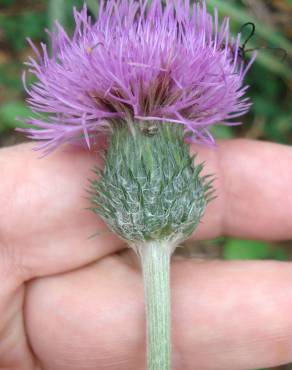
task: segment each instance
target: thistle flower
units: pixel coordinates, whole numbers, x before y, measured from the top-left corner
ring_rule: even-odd
[[[210,143],[215,142],[209,130],[211,126],[218,123],[230,125],[235,124],[232,120],[246,113],[250,106],[249,100],[244,96],[247,86],[243,86],[243,79],[254,58],[246,65],[240,57],[240,34],[236,39],[230,38],[228,18],[219,25],[217,9],[212,16],[207,13],[205,1],[192,5],[189,0],[168,1],[164,7],[159,0],[152,0],[150,7],[147,0],[115,0],[101,3],[98,18],[94,23],[88,15],[86,5],[79,13],[75,8],[74,15],[76,25],[74,33],[71,38],[57,22],[55,31],[49,34],[51,39],[52,51],[50,56],[45,44],[41,44],[42,53],[29,41],[37,56],[36,60],[31,57],[26,64],[39,81],[26,90],[29,96],[28,102],[36,115],[27,121],[32,127],[24,130],[30,138],[44,141],[40,146],[46,153],[67,142],[85,142],[89,147],[98,135],[108,129],[109,125],[117,121],[126,123],[130,126],[132,122],[147,129],[147,121],[156,122],[165,121],[182,126],[189,140]],[[25,84],[25,73],[23,79]]]
[[[45,45],[41,43],[42,53],[30,42],[37,56],[37,61],[31,58],[27,64],[30,70],[38,79],[30,88],[26,87],[29,103],[36,115],[27,122],[32,126],[24,130],[29,137],[43,141],[39,148],[48,153],[64,143],[83,143],[90,147],[101,133],[110,132],[109,146],[105,154],[104,168],[96,170],[97,178],[91,182],[91,193],[92,210],[106,222],[110,229],[126,241],[137,253],[141,261],[144,279],[147,321],[148,370],[171,370],[169,268],[171,255],[177,245],[191,235],[200,221],[212,193],[212,181],[201,174],[203,165],[195,165],[185,139],[197,142],[214,143],[210,128],[217,123],[229,125],[236,124],[232,120],[247,112],[250,106],[243,80],[254,58],[247,64],[241,59],[240,34],[234,39],[230,37],[228,18],[219,25],[217,9],[212,16],[207,13],[205,0],[192,6],[190,0],[169,0],[164,7],[159,0],[139,0],[110,0],[101,2],[97,21],[93,23],[87,13],[86,5],[81,12],[74,10],[76,29],[71,39],[59,24],[53,33],[49,33],[52,41],[52,52],[50,57]]]

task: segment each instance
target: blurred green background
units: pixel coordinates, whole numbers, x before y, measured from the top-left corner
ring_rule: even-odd
[[[221,16],[226,15],[231,17],[232,30],[237,33],[245,22],[253,22],[257,28],[255,34],[249,42],[246,49],[260,48],[256,62],[248,76],[248,82],[251,86],[249,93],[254,103],[251,112],[243,119],[244,125],[232,128],[226,127],[214,127],[214,133],[219,138],[243,137],[270,141],[292,145],[292,139],[292,0],[227,0],[223,1],[209,0],[208,5],[210,10],[217,5]],[[30,111],[25,102],[25,94],[21,81],[21,73],[23,69],[23,63],[32,53],[26,41],[26,37],[32,38],[36,43],[46,40],[45,28],[51,28],[55,19],[63,23],[69,31],[73,26],[72,14],[71,10],[73,5],[81,8],[83,0],[41,0],[37,1],[23,0],[0,0],[0,146],[11,145],[24,140],[22,136],[14,132],[14,128],[21,123],[16,121],[15,117],[20,116],[24,117],[29,115]],[[206,258],[243,259],[266,259],[287,260],[292,258],[292,242],[274,243],[240,240],[228,238],[221,238],[214,241],[207,242],[197,245],[195,251],[192,245],[188,252],[193,255],[202,255]],[[98,7],[98,0],[88,0],[87,3],[92,14],[96,14]],[[250,29],[246,27],[243,33],[243,38],[247,37]],[[283,49],[288,53],[286,59],[282,61]],[[289,365],[280,369],[292,369]],[[246,57],[252,53],[246,52]]]

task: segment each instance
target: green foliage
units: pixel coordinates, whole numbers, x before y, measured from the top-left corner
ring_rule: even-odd
[[[218,140],[223,139],[231,139],[234,135],[232,127],[226,126],[221,125],[223,126],[215,125],[217,126],[213,126],[211,130],[212,133]]]
[[[46,14],[32,11],[24,11],[23,13],[17,14],[12,17],[8,17],[4,14],[0,14],[0,21],[1,27],[4,31],[6,41],[8,42],[13,51],[20,51],[25,48],[26,44],[26,37],[30,37],[36,40],[43,31],[46,26]]]
[[[87,0],[87,3],[88,7],[94,16],[98,13],[99,3],[98,1],[94,0]]]
[[[250,86],[248,94],[251,98],[253,105],[251,112],[245,119],[245,129],[237,129],[227,130],[224,128],[216,128],[216,134],[221,138],[228,138],[235,135],[237,131],[241,137],[247,134],[253,138],[267,139],[269,140],[288,144],[292,142],[292,107],[290,103],[292,98],[291,90],[292,76],[291,60],[292,58],[292,45],[291,40],[284,36],[276,27],[266,24],[261,20],[255,18],[250,10],[245,6],[243,1],[235,0],[226,1],[214,0],[208,0],[208,6],[211,11],[215,5],[218,8],[221,19],[225,16],[230,16],[234,33],[238,33],[242,25],[247,22],[253,22],[256,27],[255,35],[247,44],[247,49],[259,48],[257,59],[247,77],[247,81]],[[281,48],[287,51],[287,58],[283,61],[283,50],[269,49],[270,48]],[[243,32],[243,40],[247,37],[248,29]],[[251,54],[246,53],[246,57]]]
[[[74,26],[73,17],[73,10],[72,12],[73,7],[80,9],[84,5],[84,0],[50,0],[48,4],[48,20],[49,28],[53,30],[55,21],[58,21],[69,33],[72,32]],[[90,0],[86,2],[89,8],[97,14],[98,6],[97,8],[98,0]]]
[[[226,260],[253,260],[263,259],[288,260],[288,255],[284,248],[279,248],[281,247],[274,248],[268,243],[260,241],[244,240],[235,239],[231,239],[226,242],[224,249],[223,255]]]
[[[31,111],[25,103],[20,101],[13,101],[5,103],[1,106],[0,107],[0,119],[2,123],[2,126],[0,126],[0,132],[9,128],[14,128],[16,125],[16,119],[21,117],[22,121],[25,118],[29,117],[32,113]],[[18,127],[24,127],[25,125],[20,121],[18,121],[17,124]]]
[[[253,22],[256,26],[256,31],[258,35],[262,37],[269,42],[273,43],[279,47],[284,48],[288,53],[292,53],[292,46],[289,40],[284,37],[276,30],[258,21],[246,10],[241,2],[231,1],[208,0],[208,6],[211,11],[216,6],[221,14],[222,15],[229,16],[233,22],[236,22],[239,26],[247,22]]]
[[[1,7],[6,8],[4,7],[13,6],[16,2],[17,0],[1,0]]]

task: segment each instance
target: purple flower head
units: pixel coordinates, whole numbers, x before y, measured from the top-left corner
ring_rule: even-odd
[[[74,16],[76,25],[74,33],[71,38],[58,23],[55,32],[49,34],[53,45],[50,56],[45,45],[41,43],[42,53],[30,42],[38,59],[30,58],[27,64],[30,72],[39,80],[26,90],[29,95],[28,101],[36,116],[27,121],[32,127],[24,130],[30,138],[44,141],[40,148],[48,152],[65,142],[84,142],[88,145],[113,122],[118,120],[127,124],[141,124],[146,121],[161,121],[183,125],[189,138],[194,141],[214,142],[209,130],[215,123],[232,124],[229,120],[245,114],[250,106],[248,98],[244,97],[247,86],[243,86],[243,79],[254,58],[247,65],[240,57],[240,33],[236,39],[230,38],[229,21],[226,17],[220,25],[216,8],[213,16],[207,13],[205,0],[191,6],[189,0],[168,1],[164,7],[159,0],[152,0],[151,5],[145,0],[111,0],[101,3],[98,18],[94,23],[88,15],[86,6],[79,12],[74,8]]]

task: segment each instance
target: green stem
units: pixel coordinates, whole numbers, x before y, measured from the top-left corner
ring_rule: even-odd
[[[147,370],[171,370],[171,325],[170,302],[170,285],[169,281],[170,263],[171,255],[174,249],[172,245],[169,245],[165,242],[153,241],[134,246],[136,251],[140,257],[143,272],[147,322]]]

